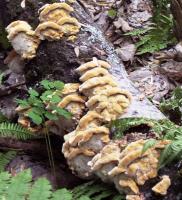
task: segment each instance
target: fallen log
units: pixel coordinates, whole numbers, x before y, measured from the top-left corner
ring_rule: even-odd
[[[112,44],[108,42],[101,30],[93,21],[88,13],[84,8],[78,1],[73,4],[75,10],[74,15],[79,21],[82,25],[82,28],[80,32],[77,37],[77,39],[74,43],[63,40],[51,42],[43,41],[39,47],[36,57],[26,64],[25,69],[26,78],[30,85],[35,85],[36,82],[41,80],[44,78],[52,78],[62,80],[66,82],[78,82],[78,77],[75,70],[80,64],[84,62],[89,61],[94,57],[109,62],[112,67],[110,70],[110,72],[117,81],[120,87],[129,91],[132,95],[132,102],[126,114],[123,115],[122,118],[131,117],[141,117],[153,119],[163,119],[166,117],[151,103],[145,98],[141,98],[139,91],[134,87],[132,83],[129,79],[126,71],[122,62],[118,57],[116,53]],[[21,19],[28,20],[28,18],[22,16],[28,16],[24,13],[17,19]],[[29,16],[31,15],[31,10],[26,11],[26,7],[23,12],[29,12]],[[30,4],[31,0],[28,1]]]
[[[110,42],[108,42],[102,31],[93,21],[91,17],[85,8],[77,0],[73,5],[75,11],[74,15],[79,21],[82,25],[82,28],[75,42],[61,41],[51,42],[43,41],[38,50],[36,58],[29,62],[26,66],[26,70],[27,78],[32,80],[32,76],[28,77],[32,71],[35,71],[37,77],[41,76],[45,77],[49,74],[52,74],[52,77],[63,80],[67,82],[74,81],[74,82],[78,80],[78,78],[74,70],[77,67],[82,63],[90,60],[94,57],[104,60],[108,61],[112,67],[110,70],[111,74],[115,77],[119,84],[121,88],[130,91],[132,95],[132,101],[131,105],[127,111],[127,113],[122,116],[122,118],[131,117],[142,117],[159,120],[166,117],[146,98],[141,98],[140,92],[135,88],[133,84],[129,79],[126,71],[124,66],[122,62],[117,55],[113,46]]]

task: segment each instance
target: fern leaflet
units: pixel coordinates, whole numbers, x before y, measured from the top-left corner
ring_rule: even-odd
[[[23,171],[18,174],[14,177],[12,177],[9,173],[5,172],[0,173],[0,196],[2,199],[11,200],[67,200],[102,200],[106,199],[115,200],[120,200],[124,199],[124,196],[119,194],[116,190],[112,189],[112,187],[105,185],[101,183],[90,182],[79,186],[74,188],[73,190],[69,190],[65,188],[57,190],[58,191],[53,191],[49,181],[44,178],[40,178],[33,183],[35,184],[32,184],[32,178],[30,169]]]
[[[44,178],[41,178],[37,180],[33,185],[31,190],[30,195],[28,199],[29,200],[48,200],[50,198],[51,194],[51,190],[52,188],[48,180]]]
[[[25,198],[25,194],[26,196],[29,190],[31,185],[30,183],[32,179],[31,175],[31,171],[29,170],[27,170],[20,173],[13,177],[12,178],[10,183],[6,190],[5,194],[4,199],[11,200],[24,200]]]
[[[7,122],[2,122],[4,123],[0,123],[0,137],[14,138],[15,139],[25,140],[33,138],[35,138],[35,136],[29,131],[18,124],[9,123]]]
[[[9,151],[5,153],[0,153],[0,172],[4,171],[5,168],[8,163],[16,156],[16,152],[14,151]]]

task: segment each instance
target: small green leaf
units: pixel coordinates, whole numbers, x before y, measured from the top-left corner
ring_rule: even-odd
[[[58,95],[53,95],[51,99],[51,102],[54,103],[58,103],[62,100],[61,99]]]
[[[4,73],[1,73],[0,71],[0,86],[2,84]]]
[[[28,92],[30,95],[30,96],[37,97],[39,96],[39,94],[36,90],[32,89],[29,89]]]
[[[25,108],[31,107],[30,106],[30,105],[27,100],[16,99],[17,104],[18,103],[20,107]]]
[[[62,108],[58,108],[57,106],[56,110],[60,116],[62,116],[66,118],[66,119],[70,119],[72,115],[71,113]]]
[[[49,82],[49,86],[51,89],[55,89],[54,82]]]
[[[42,101],[38,98],[33,96],[32,96],[28,98],[28,103],[32,105],[33,106],[44,107],[44,105]]]
[[[32,111],[30,111],[29,110],[28,115],[36,125],[40,125],[41,124],[43,120],[41,116]]]
[[[146,143],[145,141],[145,143],[142,150],[142,154],[146,152],[149,148],[153,147],[157,142],[155,139],[149,139],[149,141],[148,139]]]
[[[39,83],[46,89],[49,90],[50,88],[49,83],[51,82],[47,80],[44,80]]]
[[[51,97],[52,99],[53,91],[52,90],[48,90],[43,93],[42,94],[40,98],[44,101],[50,101]]]
[[[89,197],[85,195],[86,196],[82,196],[77,200],[91,200],[91,198],[89,198]]]
[[[57,114],[53,114],[47,111],[46,113],[45,111],[45,116],[50,120],[55,120],[53,121],[58,120],[58,116],[55,115]]]
[[[52,200],[61,200],[59,199],[64,200],[73,200],[72,195],[72,193],[68,190],[65,188],[58,190],[57,191],[53,193],[53,197]]]
[[[47,111],[43,109],[45,108],[38,107],[34,107],[30,110],[33,112],[41,116]]]
[[[62,90],[64,87],[64,83],[60,81],[54,81],[54,85],[55,89],[60,90]]]
[[[117,11],[113,9],[110,9],[108,12],[108,16],[112,18],[115,18],[117,15]]]

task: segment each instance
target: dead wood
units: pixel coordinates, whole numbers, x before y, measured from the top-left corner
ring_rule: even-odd
[[[117,80],[122,88],[130,91],[133,97],[132,103],[126,114],[122,116],[123,118],[128,117],[142,117],[154,119],[161,119],[165,118],[163,114],[147,99],[142,97],[139,91],[135,88],[133,84],[129,79],[126,71],[124,66],[122,62],[117,55],[113,46],[110,42],[108,42],[102,31],[101,27],[98,27],[93,21],[87,10],[83,6],[78,0],[73,6],[75,10],[74,14],[81,24],[82,22],[82,28],[79,34],[77,39],[74,43],[66,41],[55,41],[53,42],[43,41],[40,46],[38,50],[36,58],[32,60],[25,66],[26,70],[26,77],[30,84],[34,83],[44,78],[52,78],[62,80],[66,82],[78,82],[78,77],[74,70],[79,65],[82,63],[90,60],[94,57],[101,59],[106,60],[112,65],[112,69],[110,71]],[[27,7],[27,11],[26,8],[19,17],[23,19],[29,21],[29,18],[24,18],[24,16],[31,16],[30,10]],[[34,1],[28,0],[28,2],[36,3]],[[29,11],[29,14],[25,13]]]

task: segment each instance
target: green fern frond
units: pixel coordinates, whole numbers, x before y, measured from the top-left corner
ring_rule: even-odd
[[[0,123],[0,137],[12,138],[16,139],[25,140],[33,138],[35,138],[35,136],[29,131],[21,126],[22,125],[16,124],[5,122],[2,123]]]
[[[133,36],[137,36],[142,35],[148,32],[151,28],[145,28],[147,29],[142,28],[144,29],[135,29],[129,32],[124,34],[124,35]]]
[[[108,186],[102,183],[97,183],[93,182],[93,181],[76,187],[72,190],[69,190],[65,188],[61,189],[58,190],[53,192],[52,188],[49,181],[44,178],[40,178],[33,183],[35,184],[32,184],[32,180],[31,171],[30,169],[23,171],[16,175],[17,176],[12,176],[6,172],[4,172],[0,173],[0,196],[2,199],[11,200],[67,200],[102,200],[106,199],[115,200],[121,200],[125,199],[124,195],[118,194],[118,192],[110,186]]]
[[[168,99],[163,101],[160,103],[160,107],[161,111],[167,115],[167,116],[172,117],[175,113],[175,117],[177,120],[179,124],[181,122],[182,125],[182,108],[181,110],[182,106],[182,88],[178,87],[172,92],[172,94],[171,98]]]
[[[1,199],[14,200],[25,200],[25,197],[28,193],[31,186],[32,177],[31,174],[31,170],[29,169],[27,170],[22,172],[13,177],[11,177],[11,180],[7,188],[6,188],[4,193],[0,195],[3,198]]]
[[[4,171],[4,170],[7,165],[16,155],[17,154],[16,151],[9,151],[5,153],[0,153],[0,172]]]
[[[177,141],[172,141],[172,143],[166,146],[166,147],[163,151],[160,157],[159,163],[159,167],[161,168],[170,163],[174,160],[176,159],[180,160],[182,159],[181,155],[182,151],[182,140],[175,140]]]
[[[125,196],[120,194],[115,190],[114,190],[112,186],[109,186],[102,183],[97,183],[93,181],[86,183],[79,186],[78,186],[72,190],[73,199],[76,200],[84,199],[87,200],[87,199],[92,200],[102,200],[109,198],[107,199],[113,200],[118,196],[121,198],[118,200],[125,199]]]
[[[142,150],[142,154],[146,152],[149,148],[153,147],[157,142],[157,140],[153,139],[149,139],[144,145]]]
[[[11,176],[8,172],[1,172],[0,175],[0,196],[1,198],[4,194],[5,196],[5,194],[10,182]]]
[[[165,120],[159,121],[142,118],[129,118],[127,119],[120,119],[112,122],[111,127],[111,128],[115,133],[114,138],[118,139],[123,137],[125,132],[131,128],[144,124],[150,127],[153,132],[157,134],[158,137],[162,140],[162,139],[167,140],[171,140],[171,143],[168,145],[166,147],[162,152],[160,158],[159,164],[159,168],[161,168],[175,160],[182,160],[182,155],[181,157],[182,149],[182,127],[176,125],[169,120]],[[144,152],[149,148],[150,148],[154,145],[155,145],[156,141],[155,139],[151,139],[146,142],[144,146],[143,151]]]
[[[142,29],[136,29],[124,35],[137,36],[139,40],[136,44],[135,44],[137,48],[137,55],[141,55],[147,53],[151,53],[156,52],[165,48],[172,44],[176,44],[176,37],[175,39],[172,29],[173,31],[173,19],[169,9],[168,4],[169,1],[159,1],[153,0],[154,6],[154,13],[152,18],[152,22],[150,26],[150,27]]]
[[[73,197],[71,191],[67,190],[69,189],[64,188],[62,189],[60,189],[54,192],[51,200],[60,200],[60,197],[64,197],[64,200],[73,200]]]
[[[49,182],[46,178],[41,178],[39,179],[34,183],[30,192],[30,194],[28,200],[48,200],[50,197],[52,192],[51,191],[52,188]]]
[[[151,128],[151,132],[152,130],[159,138],[164,139],[174,140],[176,136],[181,135],[182,133],[182,127],[176,125],[172,122],[169,120],[153,120],[145,118],[126,118],[124,119],[119,119],[112,122],[110,128],[115,131],[113,132],[115,133],[113,137],[116,139],[118,139],[122,138],[125,132],[131,128],[141,125],[146,125]]]

